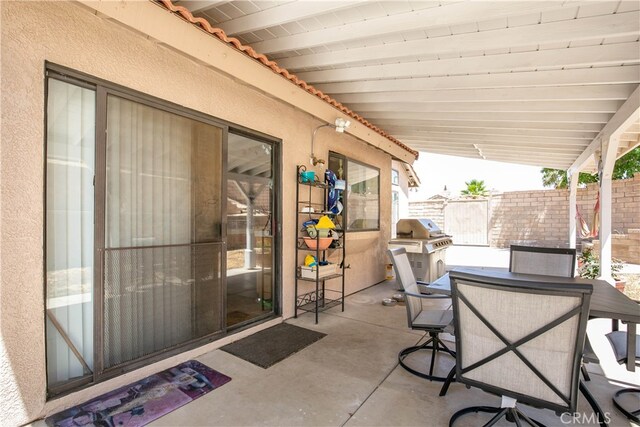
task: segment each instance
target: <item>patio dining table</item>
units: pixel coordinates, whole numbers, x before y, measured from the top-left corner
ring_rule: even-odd
[[[603,318],[620,320],[627,325],[627,360],[626,367],[628,371],[635,371],[636,326],[640,321],[640,309],[638,304],[605,281],[599,280],[590,280],[578,278],[570,278],[514,273],[498,269],[489,269],[457,268],[451,271],[460,271],[460,272],[489,274],[497,278],[514,279],[536,282],[546,282],[562,284],[571,284],[588,283],[593,285],[589,315],[592,318]],[[450,295],[451,291],[449,273],[447,273],[428,285],[421,287],[422,292]]]

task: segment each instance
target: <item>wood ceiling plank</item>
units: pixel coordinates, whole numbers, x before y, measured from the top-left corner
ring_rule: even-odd
[[[485,154],[483,158],[477,151],[469,150],[457,150],[449,148],[431,147],[423,147],[418,149],[422,153],[430,153],[453,156],[458,156],[495,161],[501,162],[521,164],[559,169],[566,169],[570,162],[564,159],[554,159],[548,156],[544,157],[537,157],[533,158],[520,155],[514,155],[490,153]]]
[[[524,138],[522,139],[534,138],[542,142],[546,141],[553,142],[564,141],[568,143],[576,143],[581,144],[585,141],[591,141],[596,133],[582,132],[559,132],[540,130],[528,130],[528,131],[516,129],[501,130],[477,128],[443,128],[431,129],[411,130],[404,127],[397,127],[385,126],[385,130],[395,136],[402,135],[427,136],[474,137],[488,137],[493,136],[505,138]],[[626,134],[630,136],[636,134]]]
[[[463,144],[472,144],[503,147],[513,147],[514,149],[520,147],[533,148],[548,151],[553,151],[573,153],[576,157],[587,147],[588,142],[582,144],[576,145],[558,143],[552,144],[548,144],[536,143],[532,140],[508,140],[485,138],[472,139],[470,138],[461,138],[427,137],[397,135],[398,139],[411,145],[415,143],[426,142],[458,145]]]
[[[507,150],[511,149],[526,150],[534,150],[554,151],[574,154],[576,156],[581,153],[580,147],[566,147],[540,146],[536,144],[526,143],[510,143],[486,141],[487,142],[475,143],[475,144],[482,148],[486,146],[489,147],[502,148]],[[414,145],[427,144],[435,144],[454,147],[468,147],[469,145],[473,146],[474,142],[464,141],[444,141],[436,139],[413,140],[409,139],[403,139],[406,143]]]
[[[414,11],[360,21],[343,25],[327,27],[323,29],[281,38],[277,40],[258,43],[253,47],[260,52],[267,54],[347,41],[357,39],[367,39],[409,31],[422,30],[430,28],[444,28],[448,30],[448,26],[464,23],[475,23],[481,16],[483,21],[507,17],[511,15],[560,8],[574,7],[580,2],[556,2],[543,1],[539,2],[467,2],[445,3],[438,7]]]
[[[267,28],[292,22],[355,6],[362,3],[367,0],[353,0],[351,1],[296,1],[284,4],[255,13],[224,22],[218,26],[228,34],[239,34]],[[258,52],[263,53],[259,49]]]
[[[640,42],[612,44],[581,47],[479,56],[377,65],[357,66],[318,71],[301,72],[296,75],[309,83],[331,83],[345,81],[398,78],[458,75],[533,71],[540,68],[555,67],[595,67],[612,66],[622,64],[637,64],[640,60]]]
[[[341,103],[364,103],[387,102],[470,102],[493,101],[536,101],[565,100],[582,101],[605,100],[626,100],[636,88],[637,84],[622,84],[618,85],[567,86],[555,87],[497,88],[444,90],[431,90],[407,92],[376,92],[341,94],[339,98]]]
[[[360,113],[366,117],[368,112],[405,112],[410,113],[471,112],[493,112],[554,113],[615,113],[623,103],[622,101],[592,101],[588,102],[572,101],[516,101],[514,102],[448,102],[430,103],[406,102],[354,103],[348,104],[348,107]]]
[[[193,13],[200,12],[204,12],[208,9],[214,8],[228,2],[225,0],[184,0],[177,3],[177,5],[185,7]]]
[[[292,70],[308,67],[320,67],[374,60],[410,58],[447,53],[508,48],[538,44],[620,36],[637,34],[640,29],[640,12],[628,12],[626,13],[570,20],[545,24],[454,35],[446,37],[435,37],[430,39],[406,41],[401,43],[392,43],[385,45],[376,45],[280,59],[279,64],[283,67]],[[259,52],[270,53],[262,47],[267,43],[275,43],[284,38],[257,43],[255,47]],[[487,2],[477,2],[482,5]],[[289,48],[281,50],[294,50]]]
[[[337,97],[344,93],[384,92],[432,90],[494,88],[510,88],[538,86],[543,87],[602,84],[640,84],[640,66],[636,65],[625,66],[605,67],[563,70],[518,72],[514,73],[502,73],[478,75],[392,79],[375,79],[363,81],[353,81],[341,83],[314,84],[317,89]]]
[[[422,131],[448,129],[467,129],[474,130],[476,129],[514,131],[558,132],[559,134],[569,132],[588,132],[595,135],[602,129],[603,125],[596,123],[586,123],[530,122],[524,121],[520,122],[490,121],[461,121],[456,119],[446,120],[430,120],[426,117],[421,120],[381,119],[375,120],[375,124],[385,129],[400,128],[410,131]]]
[[[544,113],[500,112],[501,113],[480,111],[470,112],[438,112],[425,114],[421,112],[393,112],[370,112],[366,115],[367,119],[387,118],[411,119],[419,120],[427,118],[437,120],[441,119],[463,121],[469,120],[478,121],[486,120],[491,121],[501,120],[502,121],[521,121],[557,123],[595,123],[606,124],[612,115],[601,113]]]

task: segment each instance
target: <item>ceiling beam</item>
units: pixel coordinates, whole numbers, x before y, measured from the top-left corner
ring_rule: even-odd
[[[534,112],[545,113],[567,112],[586,113],[607,113],[614,114],[623,103],[622,101],[593,101],[589,102],[569,101],[543,101],[517,102],[493,102],[450,102],[430,103],[406,102],[354,103],[348,104],[349,108],[362,114],[366,117],[368,112],[420,112],[425,113],[448,112],[523,112],[530,113]]]
[[[601,149],[603,141],[607,142],[610,137],[616,137],[623,133],[629,127],[635,122],[640,121],[640,85],[632,94],[629,98],[606,124],[601,131],[584,151],[571,165],[568,169],[568,174],[571,175],[580,171],[591,159],[595,152]]]
[[[500,147],[492,146],[487,144],[483,145],[476,144],[476,149],[485,154],[497,154],[508,155],[514,157],[522,156],[523,157],[565,161],[571,164],[580,154],[579,150],[574,152],[566,151],[559,151],[551,149],[545,149],[539,150],[526,147],[522,148],[514,147]],[[460,145],[450,144],[446,144],[440,141],[411,141],[407,142],[416,150],[421,150],[426,147],[431,147],[435,146],[439,147],[456,148],[468,148],[469,144]]]
[[[344,93],[381,92],[433,90],[486,88],[504,88],[538,86],[546,87],[601,84],[640,84],[640,66],[635,65],[629,66],[606,67],[544,71],[533,71],[514,73],[503,73],[479,75],[472,75],[394,79],[385,79],[336,83],[318,84],[314,85],[318,90],[337,96]]]
[[[385,112],[370,112],[365,115],[368,120],[379,119],[392,119],[421,120],[425,119],[438,120],[456,120],[460,122],[468,120],[479,121],[485,120],[490,121],[515,121],[520,122],[524,121],[535,122],[599,123],[604,124],[608,122],[612,114],[604,113],[567,113],[531,112],[527,113],[521,112],[487,112],[480,110],[481,111],[459,112],[434,112],[427,114],[420,112],[401,112],[397,111]]]
[[[431,153],[444,155],[464,157],[502,162],[528,165],[542,167],[546,167],[562,169],[568,163],[565,161],[557,160],[547,157],[546,159],[540,158],[530,158],[523,156],[516,156],[487,154],[482,157],[476,149],[464,150],[455,150],[432,147],[426,147],[419,150],[422,153]]]
[[[406,139],[407,143],[418,147],[426,144],[429,145],[437,145],[451,147],[467,147],[476,145],[481,148],[484,147],[491,147],[496,149],[520,151],[535,151],[539,149],[546,151],[554,151],[562,153],[571,153],[576,157],[581,153],[581,148],[552,147],[539,145],[528,143],[518,143],[488,142],[475,143],[472,141],[442,141],[437,139],[431,140],[413,140]]]
[[[543,122],[487,121],[461,121],[456,119],[444,120],[431,120],[427,117],[420,120],[382,119],[375,120],[375,124],[385,129],[402,128],[411,131],[418,131],[450,129],[468,129],[472,130],[477,129],[515,131],[533,131],[540,132],[549,131],[561,133],[568,132],[589,132],[595,136],[602,129],[603,125],[598,123],[563,123],[553,122],[547,123]]]
[[[573,159],[577,158],[583,150],[586,144],[582,146],[571,146],[567,147],[542,145],[535,146],[532,144],[527,145],[521,144],[517,141],[510,143],[506,143],[498,141],[449,140],[434,138],[415,138],[399,137],[400,140],[412,146],[418,147],[422,144],[439,144],[452,147],[459,146],[476,145],[481,148],[486,147],[491,149],[518,152],[534,155],[538,153],[558,153],[565,156],[573,156]]]
[[[258,173],[249,172],[257,168],[266,166],[264,164],[271,164],[271,160],[270,157],[265,158],[261,156],[257,157],[251,158],[246,158],[242,165],[238,166],[233,169],[228,169],[228,171],[247,175],[257,175]]]
[[[522,137],[534,137],[540,140],[544,140],[557,141],[557,140],[578,142],[581,143],[586,140],[591,141],[597,132],[560,131],[540,129],[533,130],[529,129],[495,129],[479,127],[474,128],[466,127],[442,127],[420,128],[388,125],[390,126],[384,126],[384,130],[394,135],[398,134],[413,135],[441,135],[472,136],[491,136],[489,135],[517,138]]]
[[[492,131],[482,130],[471,131],[462,129],[443,129],[432,131],[415,131],[399,128],[392,129],[385,127],[385,130],[392,133],[397,139],[401,136],[424,137],[473,138],[486,139],[497,138],[507,140],[520,140],[525,141],[530,140],[533,142],[557,144],[561,143],[568,144],[586,145],[594,139],[592,134],[571,135],[571,134],[564,136],[540,134],[536,132],[514,132],[504,133]]]
[[[535,166],[555,168],[562,168],[569,164],[571,160],[554,159],[549,156],[543,157],[530,157],[519,155],[515,155],[491,153],[483,153],[483,157],[476,149],[462,149],[460,150],[448,148],[430,147],[424,147],[419,149],[420,152],[428,152],[445,155],[454,156],[460,156],[501,162],[523,164]]]
[[[298,77],[310,83],[367,80],[378,78],[398,78],[476,74],[531,71],[537,69],[551,67],[597,67],[618,65],[624,63],[639,63],[640,42],[629,42],[616,44],[534,51],[515,53],[498,54],[447,59],[439,59],[414,62],[405,62],[381,65],[370,65],[297,73]]]
[[[308,48],[357,39],[364,39],[402,32],[406,32],[436,27],[446,27],[457,24],[475,22],[481,17],[483,21],[503,18],[508,16],[539,12],[551,9],[556,9],[576,7],[579,2],[557,2],[542,1],[538,2],[467,2],[445,3],[437,7],[430,8],[340,25],[255,43],[254,48],[258,51],[266,54],[278,52]]]
[[[600,39],[610,37],[637,35],[640,30],[640,12],[629,12],[618,14],[611,14],[604,17],[582,18],[554,23],[552,31],[547,26],[551,24],[543,24],[469,33],[444,37],[439,37],[376,45],[295,56],[283,58],[278,61],[281,66],[291,70],[312,67],[321,67],[375,60],[379,62],[384,60],[419,57],[461,52],[482,51],[523,46],[590,39]],[[578,29],[572,31],[564,32],[565,27]],[[505,2],[495,2],[495,4],[505,6]],[[494,2],[479,2],[479,4],[491,4]],[[258,51],[265,52],[257,46]],[[507,1],[506,5],[513,4]]]
[[[240,34],[263,29],[328,13],[352,7],[367,0],[353,0],[351,1],[294,1],[283,4],[221,23],[217,26],[222,29],[228,34]],[[269,53],[267,52],[253,47],[260,53]]]
[[[231,172],[227,172],[227,179],[230,180],[238,182],[236,183],[243,182],[258,184],[269,184],[271,181],[271,179],[267,177],[255,176]]]
[[[553,101],[557,100],[572,101],[617,100],[625,101],[638,85],[635,84],[623,84],[619,85],[568,86],[554,87],[499,88],[444,90],[434,90],[407,92],[377,92],[344,94],[340,95],[340,102],[347,103],[403,102],[471,102],[494,101]]]

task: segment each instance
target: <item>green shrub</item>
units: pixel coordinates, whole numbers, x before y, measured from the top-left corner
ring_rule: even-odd
[[[597,279],[600,275],[600,262],[598,257],[593,252],[593,248],[586,248],[578,258],[578,273],[582,278],[591,279]],[[612,257],[612,266],[611,264],[612,275],[615,280],[619,280],[620,278],[618,273],[622,270],[623,262]]]

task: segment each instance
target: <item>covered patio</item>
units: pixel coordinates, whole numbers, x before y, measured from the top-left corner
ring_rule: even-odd
[[[601,277],[613,283],[611,272],[611,179],[615,161],[640,144],[640,7],[636,1],[590,2],[511,2],[507,3],[387,2],[362,1],[319,4],[291,3],[261,5],[222,1],[162,0],[162,4],[188,21],[259,60],[293,82],[342,109],[350,115],[378,127],[398,141],[418,151],[567,170],[570,191],[567,247],[576,248],[576,195],[579,172],[598,173],[600,186]]]
[[[445,397],[438,397],[442,382],[431,382],[412,375],[398,365],[397,354],[399,349],[418,344],[427,338],[426,334],[409,330],[406,325],[406,311],[403,305],[384,307],[380,301],[397,292],[397,284],[391,280],[348,296],[344,314],[336,307],[326,312],[320,324],[314,324],[313,315],[306,314],[286,322],[322,332],[327,336],[266,370],[221,350],[215,350],[197,357],[200,361],[234,378],[229,384],[153,422],[152,426],[192,425],[259,426],[293,425],[298,426],[445,426],[455,411],[473,404],[499,406],[500,398],[474,388],[470,389],[454,383]],[[603,367],[587,365],[591,375],[588,388],[611,418],[609,426],[627,426],[631,424],[611,405],[611,397],[617,389],[639,383],[638,373],[629,373],[616,363],[611,349],[601,332],[611,325],[606,319],[590,321],[589,334]],[[551,411],[524,406],[526,413],[548,426],[560,425],[560,418]],[[578,407],[581,417],[576,425],[599,426],[588,403],[581,395]],[[456,425],[472,426],[479,425],[480,415],[470,417]],[[442,357],[438,362],[446,370],[450,368],[451,360]],[[565,419],[570,425],[570,418],[567,414]],[[419,366],[420,358],[413,361]]]
[[[0,287],[0,425],[42,424],[46,417],[193,358],[233,378],[229,384],[153,422],[158,425],[445,425],[453,412],[472,403],[499,404],[499,398],[455,383],[445,397],[437,397],[441,384],[413,376],[398,366],[398,351],[426,340],[428,334],[408,329],[405,306],[384,307],[380,300],[397,292],[398,284],[385,280],[386,251],[392,228],[392,174],[405,169],[404,190],[417,181],[411,166],[418,157],[435,153],[567,170],[570,178],[567,247],[576,248],[576,176],[581,170],[600,174],[601,279],[611,282],[611,183],[614,161],[640,144],[640,3],[636,0],[596,1],[347,1],[237,1],[195,0],[113,1],[2,2],[2,129],[0,212]],[[320,315],[298,314],[299,245],[300,209],[297,193],[300,166],[322,178],[333,158],[336,172],[350,163],[363,172],[352,192],[362,199],[362,216],[344,225],[343,255],[332,260],[342,268],[345,309],[331,308]],[[220,347],[284,322],[323,332],[324,338],[266,370],[221,351]],[[589,322],[589,333],[602,365],[588,365],[593,380],[587,385],[615,426],[630,424],[611,406],[611,395],[620,387],[640,385],[640,377],[616,363],[604,335],[611,322],[603,318]],[[548,425],[558,425],[556,413],[524,406],[524,410]],[[583,397],[579,399],[580,425],[598,425]],[[505,257],[491,255],[488,267],[505,267]],[[434,301],[432,309],[445,309],[449,303]],[[429,179],[429,171],[417,171],[421,180]]]

